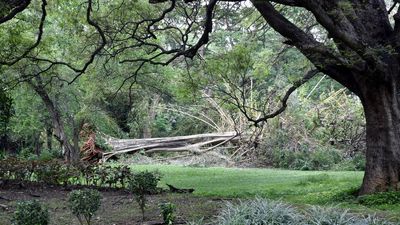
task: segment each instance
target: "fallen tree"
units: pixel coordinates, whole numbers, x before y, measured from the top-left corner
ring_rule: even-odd
[[[183,136],[156,138],[134,139],[119,139],[109,138],[106,143],[112,147],[113,151],[104,153],[103,156],[103,161],[106,161],[111,158],[115,158],[122,154],[131,154],[143,151],[147,153],[168,152],[189,152],[195,154],[201,154],[212,150],[229,142],[235,143],[239,137],[236,132],[227,132],[223,133],[212,133]]]

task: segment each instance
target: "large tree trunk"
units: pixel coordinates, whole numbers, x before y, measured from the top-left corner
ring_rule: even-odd
[[[367,149],[366,158],[367,160],[365,174],[362,186],[360,190],[360,195],[391,190],[398,190],[400,186],[400,112],[399,101],[400,97],[398,88],[400,84],[397,78],[386,82],[382,81],[369,82],[364,89],[361,99],[363,104],[366,118],[367,138]]]

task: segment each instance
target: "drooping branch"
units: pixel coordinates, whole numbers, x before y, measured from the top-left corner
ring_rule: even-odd
[[[34,49],[39,45],[42,39],[43,34],[44,24],[46,19],[47,13],[46,8],[47,2],[46,0],[42,0],[41,11],[42,9],[42,15],[40,21],[39,27],[38,30],[38,34],[35,43],[24,51],[20,56],[16,57],[13,59],[8,61],[6,60],[0,60],[0,65],[4,65],[11,66],[15,64],[24,58]],[[29,5],[30,1],[25,1],[28,2],[24,9]],[[1,18],[0,20],[0,25],[1,23]],[[23,10],[22,8],[21,12]]]
[[[84,74],[89,66],[93,63],[96,56],[99,55],[102,50],[103,50],[107,43],[107,40],[103,30],[102,29],[98,23],[92,18],[93,4],[93,0],[88,0],[86,12],[86,19],[89,25],[95,28],[100,37],[100,42],[94,51],[90,54],[89,58],[81,68],[76,67],[72,65],[72,64],[68,62],[58,61],[54,61],[50,59],[37,57],[35,56],[26,56],[24,57],[31,60],[34,62],[41,62],[49,64],[46,68],[47,71],[54,67],[55,66],[64,66],[71,70],[75,72],[77,74],[67,83],[71,84],[83,74]]]
[[[91,18],[92,8],[92,0],[88,0],[88,5],[87,10],[86,17],[88,24],[94,27],[101,38],[100,44],[92,53],[89,58],[89,59],[80,70],[76,70],[74,71],[79,73],[69,82],[70,84],[74,82],[78,77],[84,73],[90,64],[92,64],[95,58],[102,50],[106,45],[107,41],[104,33],[98,23]]]

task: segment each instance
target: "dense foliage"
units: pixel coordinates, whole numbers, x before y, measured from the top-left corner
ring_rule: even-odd
[[[22,201],[17,203],[16,209],[14,213],[13,224],[16,225],[48,225],[49,223],[49,214],[47,208],[43,207],[38,201],[34,200],[32,201]]]
[[[14,158],[7,158],[0,161],[0,179],[8,180],[27,181],[32,181],[55,185],[85,185],[103,187],[118,187],[127,188],[127,185],[134,176],[131,170],[126,166],[96,165],[87,164],[83,163],[75,165],[70,165],[58,160],[26,160]]]

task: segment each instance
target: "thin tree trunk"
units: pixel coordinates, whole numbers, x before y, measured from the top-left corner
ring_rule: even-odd
[[[52,138],[53,134],[52,127],[50,124],[46,127],[46,134],[47,144],[47,148],[48,150],[52,150]]]
[[[65,161],[69,163],[75,163],[79,158],[79,150],[74,148],[69,141],[64,128],[64,124],[61,117],[61,114],[56,106],[53,102],[45,89],[41,83],[40,77],[36,77],[38,84],[35,84],[31,81],[30,84],[43,101],[51,117],[54,129],[54,134],[57,139],[60,143],[62,147]]]
[[[152,125],[155,119],[156,115],[156,110],[160,99],[159,95],[155,94],[154,96],[153,94],[153,98],[148,100],[148,111],[147,117],[144,122],[143,134],[143,138],[151,138],[152,136]]]
[[[392,190],[398,190],[400,186],[400,114],[398,86],[397,82],[394,81],[383,84],[375,83],[366,89],[362,102],[363,102],[366,120],[367,139],[366,166],[365,174],[362,186],[360,190],[360,195]]]
[[[38,156],[40,156],[41,152],[41,146],[40,137],[40,133],[36,133],[33,138],[36,140],[34,140],[35,150],[35,154]]]

